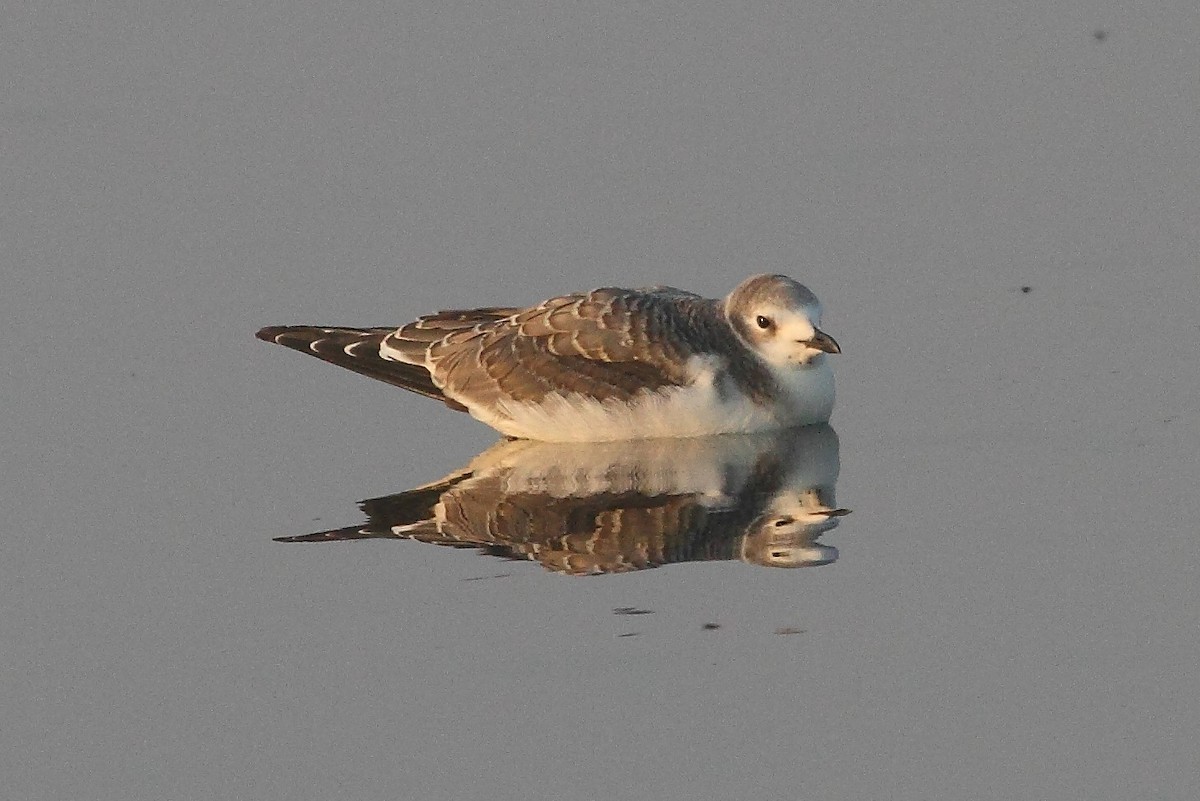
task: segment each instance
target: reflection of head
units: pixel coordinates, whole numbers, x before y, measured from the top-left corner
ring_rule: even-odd
[[[742,540],[742,561],[765,567],[814,567],[838,560],[838,549],[816,541],[818,537],[838,524],[838,518],[848,511],[827,506],[819,510],[812,510],[797,514],[780,513],[773,510],[762,516],[749,526]]]

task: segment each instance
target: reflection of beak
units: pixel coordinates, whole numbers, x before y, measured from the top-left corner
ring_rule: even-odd
[[[814,349],[831,354],[839,354],[842,352],[840,346],[834,338],[822,331],[816,330],[812,339],[806,341],[802,341],[802,343]]]

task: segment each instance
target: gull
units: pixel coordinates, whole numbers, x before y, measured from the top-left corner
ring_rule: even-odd
[[[809,288],[784,275],[756,275],[745,280],[721,301],[668,287],[641,289],[604,288],[556,297],[526,308],[500,307],[439,311],[402,326],[361,328],[278,325],[261,329],[256,336],[442,402],[493,427],[507,437],[556,442],[594,442],[758,432],[828,422],[834,403],[834,379],[828,356],[842,352],[835,339],[820,329],[821,305]]]

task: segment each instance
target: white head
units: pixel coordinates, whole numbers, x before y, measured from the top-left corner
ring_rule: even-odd
[[[840,353],[841,349],[834,339],[820,330],[821,304],[809,289],[784,275],[758,275],[745,280],[725,299],[725,314],[737,334],[769,364],[777,367],[802,366],[818,363],[823,355]]]

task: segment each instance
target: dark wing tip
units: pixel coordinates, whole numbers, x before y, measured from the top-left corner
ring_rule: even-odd
[[[272,538],[276,542],[294,543],[301,542],[318,542],[341,541],[377,538],[396,538],[390,531],[382,532],[376,532],[372,531],[364,525],[359,525],[344,528],[324,531],[303,535],[279,537]]]
[[[269,342],[277,343],[277,337],[288,330],[286,326],[268,326],[257,331],[255,335],[258,339]]]
[[[391,327],[357,328],[301,326],[267,326],[255,333],[258,339],[278,344],[361,374],[443,402],[450,408],[460,411],[467,411],[464,405],[446,396],[433,382],[428,370],[424,366],[388,360],[381,357],[378,349],[381,341],[396,330]]]

